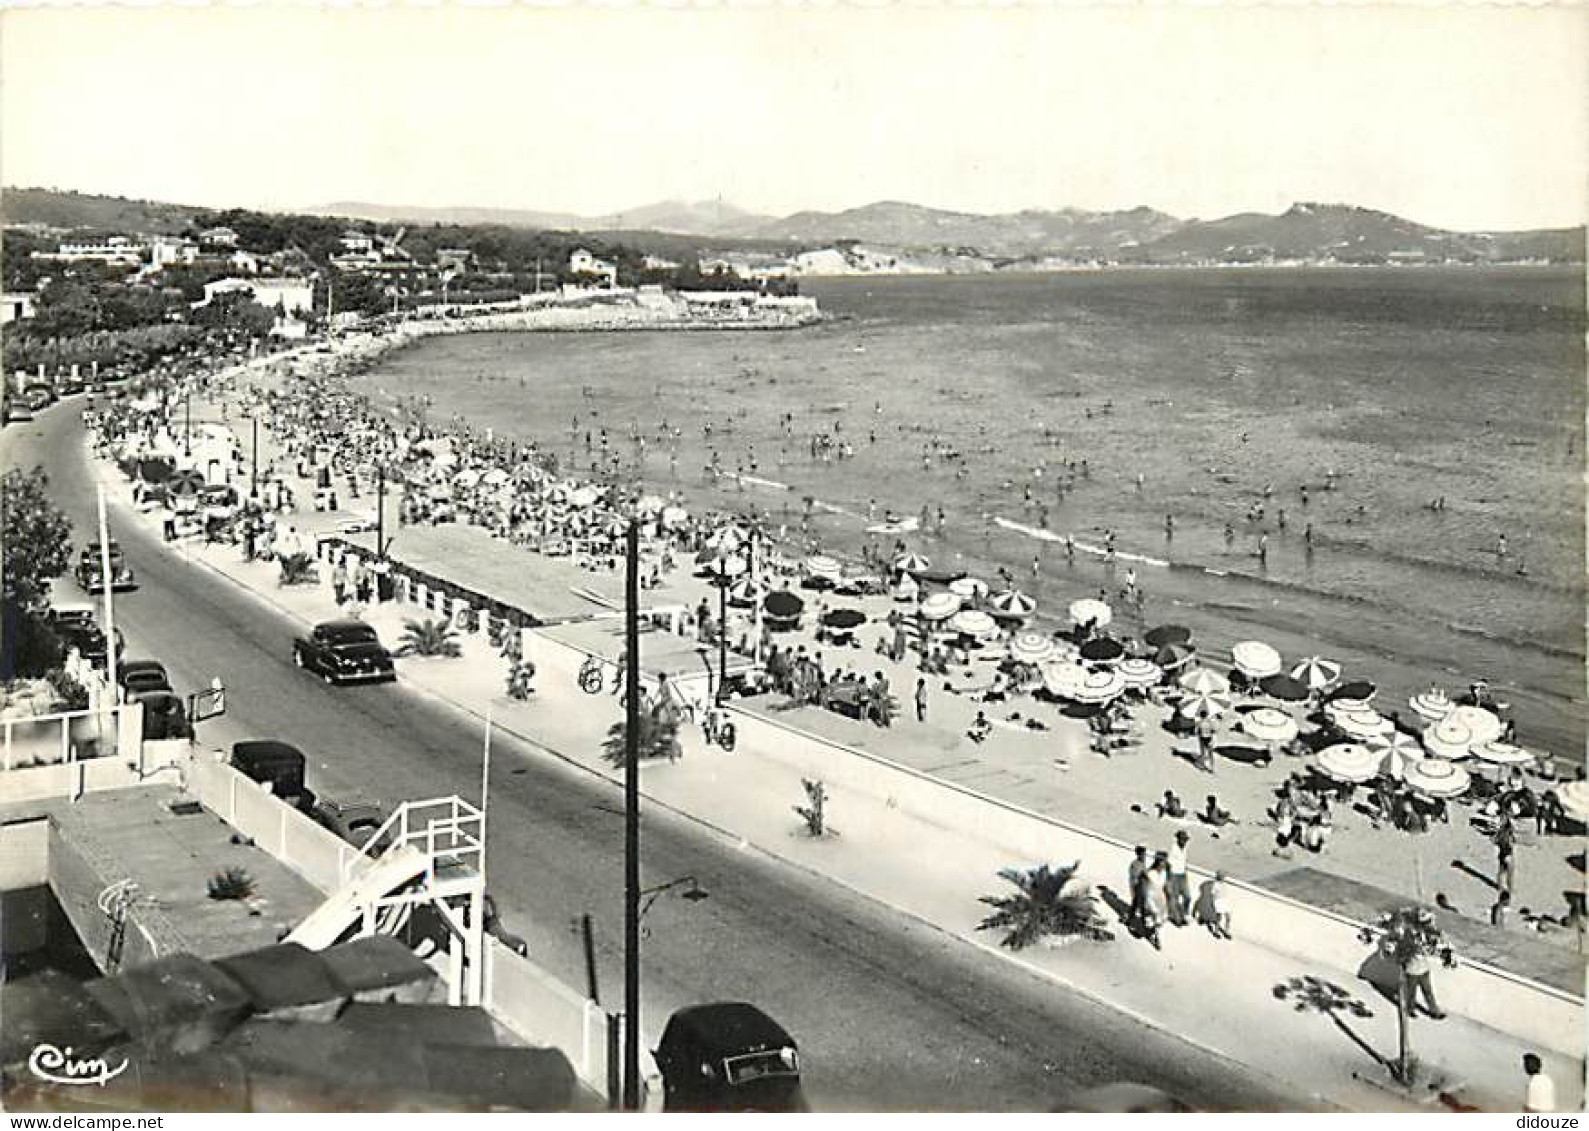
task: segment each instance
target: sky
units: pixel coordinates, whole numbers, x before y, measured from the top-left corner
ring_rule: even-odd
[[[964,211],[1151,206],[1186,218],[1283,209],[1296,200],[1357,203],[1451,229],[1498,229],[1583,224],[1589,207],[1589,6],[1405,6],[919,6],[598,7],[594,5],[384,8],[282,6],[11,9],[0,13],[0,181],[205,205],[289,208],[340,202],[516,208],[601,215],[664,199],[721,200],[773,215],[896,199]]]

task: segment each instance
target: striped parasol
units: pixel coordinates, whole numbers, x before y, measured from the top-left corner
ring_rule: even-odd
[[[1341,667],[1339,663],[1316,656],[1304,660],[1291,670],[1292,677],[1300,681],[1311,690],[1321,690],[1328,687],[1340,678]]]
[[[975,601],[986,595],[988,591],[988,587],[985,582],[973,577],[962,577],[951,581],[948,586],[949,591],[954,593],[968,601]]]
[[[1105,670],[1088,672],[1077,691],[1070,697],[1078,702],[1090,704],[1101,704],[1115,699],[1126,690],[1126,684],[1116,671]]]
[[[1365,739],[1363,745],[1379,754],[1381,758],[1381,770],[1390,774],[1394,777],[1400,779],[1406,765],[1423,757],[1423,750],[1418,741],[1401,731],[1391,730],[1390,732],[1377,734]]]
[[[900,555],[894,559],[893,566],[896,571],[913,574],[918,574],[931,569],[931,561],[919,553],[908,552]]]
[[[1128,658],[1116,665],[1115,670],[1125,680],[1128,687],[1143,688],[1154,686],[1162,679],[1163,669],[1149,660],[1138,658]]]
[[[1438,758],[1428,758],[1410,762],[1403,767],[1402,780],[1407,786],[1424,795],[1438,798],[1455,797],[1466,791],[1470,783],[1470,776],[1465,769]]]
[[[1331,715],[1358,712],[1373,711],[1372,707],[1366,699],[1342,698],[1331,701],[1327,706],[1327,710]]]
[[[1363,741],[1373,736],[1393,731],[1394,727],[1392,723],[1375,711],[1366,708],[1359,710],[1330,712],[1336,728],[1354,740]]]
[[[1232,647],[1232,656],[1235,667],[1248,677],[1256,680],[1279,673],[1282,669],[1281,655],[1273,647],[1260,641],[1244,641]]]
[[[1022,663],[1033,664],[1041,664],[1055,656],[1054,640],[1038,632],[1023,632],[1016,636],[1009,646],[1009,653],[1012,659]]]
[[[1045,688],[1050,694],[1064,698],[1073,698],[1085,684],[1088,673],[1086,669],[1075,663],[1052,661],[1043,666],[1042,675]]]
[[[973,609],[962,609],[949,619],[949,627],[961,633],[975,637],[985,637],[999,632],[995,620],[984,611]]]
[[[1204,667],[1185,672],[1178,680],[1178,685],[1184,690],[1194,695],[1226,694],[1230,690],[1228,679]]]
[[[1473,743],[1482,743],[1499,739],[1505,729],[1501,721],[1492,711],[1471,705],[1463,705],[1455,708],[1448,717],[1455,720],[1465,726],[1473,738]]]
[[[1337,781],[1354,784],[1370,781],[1378,775],[1384,756],[1364,745],[1356,743],[1337,743],[1319,751],[1315,765],[1320,772]]]
[[[706,545],[726,553],[730,553],[737,549],[747,540],[743,532],[738,527],[731,525],[726,525],[713,532],[706,540]]]
[[[962,606],[962,600],[958,595],[947,592],[938,592],[929,595],[921,603],[918,611],[923,618],[936,621],[944,620],[959,612]]]
[[[1536,754],[1521,747],[1495,739],[1479,743],[1470,747],[1471,753],[1481,760],[1498,765],[1524,765],[1536,760]]]
[[[1190,693],[1176,709],[1184,716],[1192,719],[1212,718],[1218,716],[1231,708],[1232,704],[1229,694],[1221,692],[1212,692],[1204,694]]]
[[[1029,617],[1035,610],[1036,606],[1035,599],[1019,591],[1011,589],[994,594],[989,601],[989,609],[997,616],[1014,619]]]
[[[1241,729],[1247,734],[1261,741],[1272,743],[1285,743],[1297,736],[1299,729],[1295,720],[1282,711],[1271,707],[1263,707],[1243,715],[1240,723]]]
[[[1567,783],[1556,790],[1557,796],[1567,814],[1580,821],[1589,821],[1589,781],[1580,780]]]
[[[1436,722],[1445,717],[1455,706],[1444,691],[1438,688],[1431,688],[1430,690],[1410,698],[1409,704],[1414,712],[1429,722]]]
[[[727,597],[729,603],[737,606],[750,607],[754,605],[758,588],[749,576],[739,576],[729,587]]]
[[[1071,621],[1079,625],[1091,622],[1096,627],[1104,627],[1112,622],[1112,610],[1108,604],[1094,598],[1084,598],[1072,602],[1069,606],[1068,613]]]
[[[718,556],[702,564],[702,570],[719,583],[724,583],[745,573],[747,569],[747,564],[744,559],[738,557]]]
[[[1450,760],[1459,760],[1470,756],[1474,738],[1472,732],[1456,718],[1449,716],[1425,730],[1423,737],[1423,746],[1434,757]]]
[[[840,562],[828,555],[814,555],[804,560],[804,572],[811,577],[837,581],[842,575],[842,566]]]

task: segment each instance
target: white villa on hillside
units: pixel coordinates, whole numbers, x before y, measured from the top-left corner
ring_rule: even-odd
[[[205,298],[194,306],[204,306],[220,294],[245,290],[255,302],[272,309],[279,308],[288,315],[312,312],[314,297],[314,283],[312,279],[275,277],[246,279],[233,277],[206,284],[204,288]]]
[[[586,249],[580,248],[571,253],[569,261],[569,269],[571,273],[604,276],[608,287],[615,287],[617,283],[617,268],[615,263],[596,257]]]

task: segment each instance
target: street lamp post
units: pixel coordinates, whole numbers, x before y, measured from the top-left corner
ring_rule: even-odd
[[[631,515],[626,537],[626,673],[627,699],[626,708],[625,795],[625,997],[623,1107],[630,1111],[640,1110],[640,943],[641,891],[639,873],[639,802],[638,779],[639,741],[639,521]]]
[[[251,501],[257,501],[259,492],[258,485],[258,474],[259,422],[257,415],[252,418],[252,452],[251,485],[250,495]]]

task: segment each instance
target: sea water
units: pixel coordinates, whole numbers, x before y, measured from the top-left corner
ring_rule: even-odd
[[[1117,594],[1129,567],[1148,597],[1142,620],[1191,622],[1220,643],[1252,637],[1345,660],[1351,672],[1403,689],[1434,680],[1449,686],[1480,674],[1514,690],[1543,741],[1582,748],[1584,291],[1581,268],[1155,270],[808,281],[831,322],[799,332],[488,334],[435,338],[389,359],[365,381],[385,397],[431,396],[437,422],[453,416],[543,445],[576,469],[600,456],[600,429],[649,490],[682,492],[690,505],[756,509],[794,534],[811,499],[810,529],[829,549],[855,552],[885,512],[930,519],[924,532],[902,536],[936,563],[989,575],[1002,564],[1053,613],[1077,595]],[[819,432],[853,457],[813,460],[809,439]],[[1093,553],[1112,530],[1118,559],[1112,566]],[[726,478],[702,475],[714,455]],[[1073,563],[1062,550],[1066,535],[1079,546]]]

